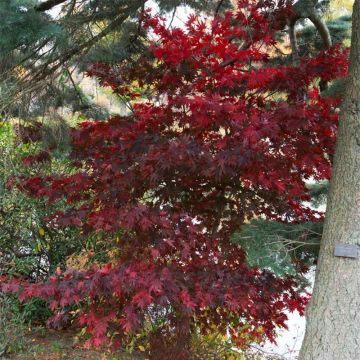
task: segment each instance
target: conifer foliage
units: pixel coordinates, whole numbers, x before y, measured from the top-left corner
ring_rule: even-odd
[[[268,66],[269,56],[276,34],[291,10],[288,6],[270,1],[246,1],[238,1],[238,9],[208,22],[190,16],[185,30],[167,28],[162,19],[145,12],[142,23],[153,35],[152,58],[144,57],[135,65],[126,63],[111,67],[99,63],[89,68],[89,74],[121,96],[131,99],[132,111],[128,116],[114,116],[103,122],[84,122],[72,132],[72,159],[78,170],[75,174],[28,178],[21,183],[33,197],[48,197],[50,203],[66,198],[68,211],[55,213],[48,221],[55,226],[77,226],[85,233],[103,232],[111,239],[120,236],[118,261],[84,271],[67,270],[64,274],[59,272],[43,284],[3,285],[3,291],[19,291],[22,300],[38,297],[47,300],[56,314],[51,320],[53,324],[63,321],[63,309],[76,303],[80,308],[78,321],[92,336],[88,343],[97,346],[109,340],[120,346],[148,323],[154,323],[150,354],[154,359],[177,355],[179,359],[191,358],[189,340],[195,328],[205,334],[217,330],[230,335],[235,344],[242,346],[245,332],[253,337],[274,339],[276,327],[286,327],[286,310],[303,312],[308,297],[298,292],[296,281],[290,277],[280,278],[268,271],[247,267],[245,251],[231,243],[230,237],[247,220],[258,216],[289,222],[319,219],[320,215],[303,204],[311,198],[304,182],[310,178],[321,180],[329,178],[338,119],[336,110],[339,100],[321,97],[314,83],[320,79],[328,81],[345,75],[347,70],[347,52],[339,44],[313,58],[302,59],[298,66]],[[137,85],[138,93],[132,90],[133,83]]]

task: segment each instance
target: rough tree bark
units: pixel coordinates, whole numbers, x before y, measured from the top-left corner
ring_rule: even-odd
[[[352,41],[350,59],[350,68],[345,96],[340,115],[340,122],[332,177],[323,235],[322,239],[313,295],[307,314],[307,323],[305,337],[298,360],[360,360],[360,258],[354,259],[334,256],[335,243],[353,244],[360,245],[360,0],[355,0],[353,11]]]

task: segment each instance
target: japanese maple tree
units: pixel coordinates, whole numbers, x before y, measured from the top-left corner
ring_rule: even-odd
[[[315,85],[318,80],[328,81],[345,75],[347,70],[347,51],[339,44],[313,58],[302,59],[298,66],[272,65],[270,54],[276,42],[275,35],[291,12],[290,6],[269,1],[239,1],[237,9],[211,21],[190,16],[184,29],[168,29],[162,19],[145,12],[142,23],[154,37],[150,53],[137,64],[125,63],[114,66],[95,64],[89,68],[89,75],[97,77],[102,85],[129,101],[131,112],[126,116],[114,116],[103,122],[84,122],[72,132],[72,161],[78,171],[71,175],[55,174],[49,177],[33,177],[20,182],[32,196],[47,197],[50,203],[65,199],[69,210],[55,214],[47,221],[54,226],[77,226],[85,233],[104,232],[110,241],[119,236],[117,261],[85,271],[67,270],[40,284],[3,285],[3,291],[19,291],[22,300],[37,297],[47,300],[56,314],[52,321],[61,321],[64,315],[60,310],[75,303],[80,307],[79,322],[92,336],[88,343],[97,346],[108,340],[117,345],[124,343],[148,322],[160,317],[162,321],[153,332],[150,351],[151,358],[162,359],[169,355],[185,359],[191,357],[190,337],[195,328],[206,334],[216,330],[230,335],[235,344],[242,346],[245,333],[253,337],[274,339],[276,327],[286,327],[286,310],[303,312],[308,297],[299,292],[294,278],[280,278],[268,271],[247,267],[245,251],[231,243],[230,238],[248,219],[259,217],[291,222],[320,219],[320,214],[304,205],[309,198],[306,179],[329,179],[337,126],[337,99],[322,98]]]

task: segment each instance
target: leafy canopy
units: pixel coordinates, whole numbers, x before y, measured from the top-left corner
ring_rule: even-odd
[[[298,66],[268,66],[271,50],[275,43],[275,34],[291,9],[283,4],[276,7],[273,2],[238,1],[238,9],[206,22],[194,16],[189,18],[185,30],[167,28],[161,19],[145,11],[141,24],[156,37],[151,46],[152,57],[143,56],[136,65],[125,62],[113,67],[99,63],[89,68],[89,74],[98,77],[103,86],[111,87],[114,93],[129,99],[132,112],[127,116],[114,116],[103,122],[84,122],[72,132],[72,161],[79,171],[72,175],[57,174],[45,177],[33,176],[21,183],[33,197],[47,197],[50,204],[65,199],[69,209],[54,213],[48,222],[57,227],[76,226],[84,233],[102,232],[110,240],[118,238],[119,257],[105,266],[82,271],[71,270],[54,275],[48,282],[30,285],[3,285],[3,291],[20,291],[21,300],[39,297],[49,302],[52,309],[58,311],[52,322],[61,322],[62,309],[76,304],[80,307],[79,322],[92,335],[89,344],[99,345],[108,340],[118,345],[130,341],[132,335],[151,323],[152,331],[150,353],[153,358],[164,358],[166,354],[184,359],[190,357],[189,337],[196,328],[206,335],[216,330],[229,335],[237,346],[244,346],[244,333],[259,339],[266,337],[273,341],[276,327],[286,327],[286,310],[303,312],[307,297],[298,292],[295,278],[279,277],[269,271],[248,267],[244,250],[231,242],[230,237],[248,220],[257,216],[287,222],[318,220],[321,214],[303,205],[311,197],[305,183],[307,179],[323,180],[329,178],[338,118],[336,110],[340,100],[321,97],[315,83],[319,79],[328,81],[345,75],[347,70],[346,50],[337,45],[313,58],[303,58]],[[131,90],[134,83],[139,92]]]

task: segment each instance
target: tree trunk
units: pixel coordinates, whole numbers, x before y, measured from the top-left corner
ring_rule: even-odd
[[[360,0],[355,0],[353,12],[352,41],[350,59],[350,70],[347,82],[347,87],[340,115],[340,122],[334,164],[324,230],[322,239],[313,295],[307,314],[307,323],[305,337],[298,360],[360,360],[360,258],[334,257],[335,243],[360,245]]]

